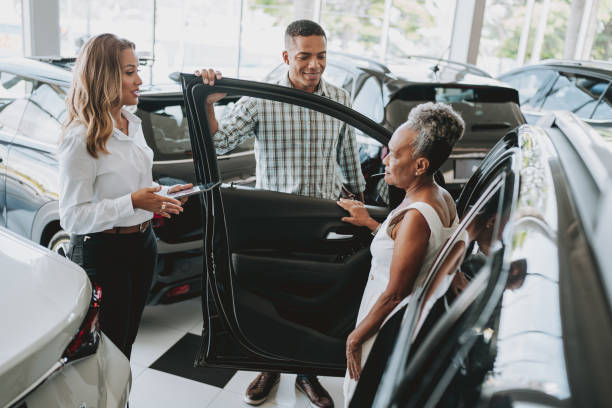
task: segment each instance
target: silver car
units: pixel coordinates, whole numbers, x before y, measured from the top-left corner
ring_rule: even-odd
[[[100,287],[93,288],[86,274],[80,267],[65,258],[0,227],[0,357],[0,407],[126,407],[131,385],[131,373],[129,361],[99,329],[98,317],[102,296]]]

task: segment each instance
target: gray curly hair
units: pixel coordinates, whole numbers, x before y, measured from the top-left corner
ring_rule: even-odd
[[[410,111],[407,121],[404,125],[418,134],[413,145],[414,151],[414,157],[424,157],[428,159],[430,163],[427,174],[432,174],[440,168],[440,167],[449,156],[454,145],[462,138],[465,128],[465,123],[459,114],[448,104],[428,102],[417,106]]]

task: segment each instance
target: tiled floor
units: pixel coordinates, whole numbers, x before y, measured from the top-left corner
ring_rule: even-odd
[[[257,373],[243,371],[215,370],[192,367],[199,342],[199,337],[202,325],[202,314],[199,298],[168,305],[150,306],[145,309],[138,335],[133,348],[131,362],[133,379],[130,400],[130,408],[183,407],[212,407],[216,408],[249,407],[242,400],[246,387]],[[260,406],[265,408],[280,407],[296,407],[305,408],[310,406],[308,399],[294,387],[295,375],[284,374],[279,385],[266,403]],[[342,386],[343,378],[331,377],[319,377],[320,381],[332,396],[336,407],[343,407]]]

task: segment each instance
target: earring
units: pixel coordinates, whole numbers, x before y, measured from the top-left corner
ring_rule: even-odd
[[[418,172],[415,172],[415,176],[418,176],[419,175]]]

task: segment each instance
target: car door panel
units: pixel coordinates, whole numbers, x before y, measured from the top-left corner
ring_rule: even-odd
[[[287,251],[338,254],[344,252],[363,236],[370,237],[369,230],[355,227],[340,220],[347,213],[337,205],[335,201],[242,187],[221,188],[232,251],[239,251],[261,249],[273,249]],[[387,216],[388,208],[367,206],[373,217],[381,221]],[[328,232],[335,232],[339,234],[354,235],[353,239],[340,240],[326,239]]]
[[[326,262],[278,257],[255,256],[244,254],[233,254],[232,260],[235,271],[240,271],[237,279],[241,287],[247,288],[281,304],[319,309],[324,313],[328,313],[325,306],[331,304],[336,300],[346,283],[351,279],[365,282],[365,277],[369,269],[370,254],[367,248],[358,249],[346,262]]]
[[[323,333],[346,334],[346,330],[355,320],[360,298],[354,295],[362,292],[370,265],[369,243],[371,238],[369,230],[353,226],[340,221],[344,211],[333,201],[268,191],[261,191],[245,188],[224,188],[222,192],[225,207],[233,270],[238,285],[268,301],[278,314],[290,322],[295,322]],[[385,219],[388,209],[379,207],[370,207],[371,213],[380,221]],[[341,239],[326,239],[331,232],[337,234]],[[249,322],[253,319],[242,318],[238,312],[238,322]],[[248,214],[240,210],[248,200]],[[253,337],[243,324],[248,338]],[[335,310],[337,314],[332,316],[328,310]],[[346,320],[337,318],[346,315]]]
[[[344,345],[349,331],[353,326],[370,263],[369,244],[371,237],[368,230],[354,227],[339,220],[346,214],[335,201],[239,187],[214,188],[201,197],[204,233],[206,297],[203,302],[205,324],[202,348],[198,361],[199,365],[341,375],[345,369]],[[219,168],[203,102],[210,92],[228,92],[228,96],[245,95],[288,103],[315,110],[339,119],[386,144],[391,132],[350,109],[331,100],[285,87],[226,79],[217,82],[214,88],[201,84],[201,79],[184,74],[182,79],[193,150],[196,177],[199,183],[219,182]],[[387,215],[388,208],[373,209],[373,213],[380,221]]]

